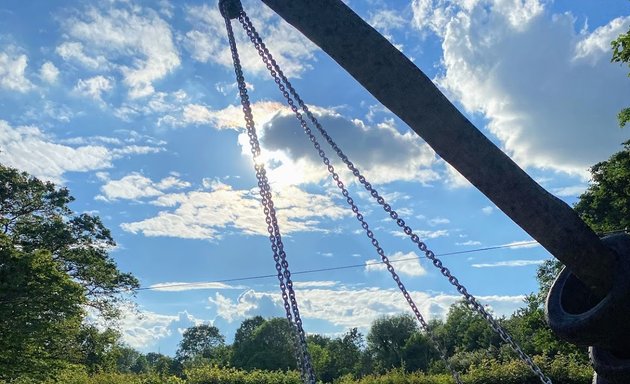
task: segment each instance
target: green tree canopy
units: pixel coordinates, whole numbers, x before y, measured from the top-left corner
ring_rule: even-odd
[[[409,339],[418,331],[415,319],[408,315],[397,315],[389,317],[382,317],[374,321],[371,326],[367,338],[367,345],[369,352],[373,355],[377,368],[382,371],[397,367],[402,367],[404,360],[404,355],[405,347]]]
[[[236,334],[232,355],[232,363],[235,367],[249,370],[253,369],[278,370],[296,369],[296,364],[294,352],[294,335],[292,327],[285,318],[274,318],[266,320],[259,316],[243,321]]]
[[[220,348],[225,345],[225,339],[217,327],[207,324],[196,325],[185,330],[183,334],[183,338],[176,353],[176,358],[181,361],[191,360],[197,358],[211,359],[215,357]]]
[[[4,235],[11,246],[25,252],[48,251],[57,267],[67,274],[76,282],[82,286],[88,305],[98,310],[104,317],[114,318],[117,314],[115,303],[121,298],[120,292],[139,287],[137,279],[130,274],[119,271],[114,261],[108,253],[115,245],[110,232],[103,224],[98,216],[87,214],[75,214],[68,206],[74,199],[66,188],[60,188],[49,182],[42,181],[17,170],[0,165],[0,232]]]
[[[622,34],[616,39],[611,42],[612,50],[612,57],[611,61],[614,62],[625,63],[630,65],[630,30],[628,33]],[[630,108],[624,108],[619,112],[618,116],[618,120],[621,127],[624,127],[630,120]]]
[[[596,164],[590,169],[592,180],[587,190],[580,197],[575,209],[586,223],[590,225],[596,232],[604,232],[630,228],[630,140],[623,144],[623,150],[614,154],[607,160]]]
[[[82,305],[84,301],[82,287],[70,278],[53,259],[49,251],[41,250],[25,252],[13,247],[9,238],[5,234],[0,234],[0,379],[9,379],[25,376],[41,379],[61,368],[74,357],[72,353],[73,337],[78,332],[83,316]]]

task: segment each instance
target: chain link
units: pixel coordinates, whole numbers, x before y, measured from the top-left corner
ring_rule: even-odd
[[[328,171],[364,230],[367,236],[396,283],[430,341],[436,349],[453,376],[457,384],[462,384],[459,374],[450,365],[445,352],[430,330],[429,326],[389,260],[359,209],[325,153],[321,148],[320,144],[295,104],[285,86],[288,81],[268,50],[248,17],[243,13],[239,19],[260,56],[297,119],[325,165]]]
[[[413,230],[386,201],[372,185],[366,179],[359,170],[342,151],[308,108],[279,67],[248,18],[244,13],[239,19],[246,30],[250,38],[284,96],[295,115],[331,174],[362,225],[383,261],[423,327],[424,329],[426,324],[412,299],[387,259],[384,255],[372,233],[352,201],[327,157],[296,107],[291,97],[295,99],[300,107],[328,143],[352,173],[382,208],[396,223],[410,239],[440,271],[464,298],[468,306],[480,314],[489,324],[496,333],[506,342],[540,379],[542,383],[552,384],[552,382],[494,318],[442,263]],[[455,381],[459,382],[457,376]]]
[[[232,28],[229,18],[224,17],[237,80],[238,87],[246,123],[247,131],[253,157],[260,195],[268,231],[276,269],[287,319],[291,325],[294,336],[295,357],[300,370],[302,381],[308,384],[315,384],[315,378],[307,347],[305,333],[303,329],[297,301],[294,290],[293,285],[276,215],[276,211],[273,203],[271,190],[264,165],[258,162],[261,152],[249,99]]]

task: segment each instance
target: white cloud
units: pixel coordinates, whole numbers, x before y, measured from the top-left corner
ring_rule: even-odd
[[[502,261],[491,263],[482,263],[472,264],[471,266],[475,268],[485,268],[508,267],[521,267],[534,265],[538,265],[542,264],[546,260],[512,260],[508,261]]]
[[[400,29],[404,29],[408,23],[407,19],[400,15],[398,11],[390,9],[381,9],[371,14],[371,15],[368,21],[369,24],[376,29],[382,32],[387,33],[393,30]]]
[[[528,248],[532,248],[540,246],[541,245],[537,242],[532,240],[526,240],[522,241],[516,241],[499,245],[497,246],[500,247],[506,247],[512,249]]]
[[[54,83],[56,82],[60,72],[59,71],[57,67],[51,62],[47,60],[40,68],[40,78],[46,82],[49,83]]]
[[[119,180],[111,180],[101,187],[101,190],[109,200],[122,199],[135,199],[143,197],[149,197],[161,195],[161,191],[154,187],[153,182],[149,179],[139,174],[130,174]]]
[[[338,286],[340,282],[336,281],[330,281],[326,280],[324,281],[297,281],[293,282],[293,284],[294,288],[298,289],[311,288],[317,287],[317,288]]]
[[[79,79],[76,86],[75,86],[74,90],[82,95],[87,96],[91,98],[100,102],[103,102],[102,97],[102,93],[110,91],[113,87],[113,83],[112,79],[104,77],[99,75],[85,80],[83,79]]]
[[[482,243],[478,241],[469,240],[464,242],[458,243],[460,242],[456,243],[456,245],[465,246],[478,246],[482,244]]]
[[[494,211],[494,207],[490,206],[485,206],[487,207],[483,207],[481,210],[484,215],[489,215],[493,213]]]
[[[430,225],[433,226],[448,224],[450,223],[450,220],[446,218],[440,217],[436,217],[434,218],[430,219],[426,222]]]
[[[24,126],[12,127],[5,121],[0,120],[0,163],[26,171],[35,176],[57,182],[61,181],[63,173],[71,171],[78,172],[107,168],[111,166],[112,155],[106,147],[90,145],[74,147],[58,144],[36,127],[30,126]]]
[[[0,88],[12,91],[26,92],[33,88],[32,84],[25,76],[25,71],[28,63],[28,59],[26,55],[17,52],[17,48],[10,47],[4,52],[0,52]]]
[[[155,92],[153,82],[163,78],[177,68],[180,64],[180,58],[174,43],[171,28],[156,12],[136,6],[105,9],[90,8],[80,16],[69,18],[64,24],[69,41],[62,43],[56,50],[65,59],[75,59],[91,69],[113,68],[122,75],[124,84],[129,87],[129,97],[134,98],[149,96]],[[113,64],[117,61],[129,62],[131,64]]]
[[[404,275],[414,277],[425,275],[427,273],[423,266],[420,264],[420,260],[417,254],[413,251],[408,253],[397,252],[388,257],[390,261],[399,275]],[[385,264],[381,260],[371,259],[366,261],[365,270],[367,272],[380,271],[389,273]]]
[[[235,190],[229,185],[216,181],[207,185],[212,190],[160,195],[152,204],[162,207],[174,207],[174,209],[161,211],[155,216],[141,221],[121,224],[124,230],[133,233],[141,233],[147,236],[164,236],[197,239],[220,239],[225,233],[236,233],[268,235],[258,193],[252,190]],[[280,226],[283,234],[308,231],[326,231],[319,226],[321,218],[336,220],[350,214],[347,210],[336,205],[329,195],[309,193],[295,187],[287,187],[274,194],[274,201]]]
[[[587,189],[587,185],[576,185],[572,186],[569,186],[560,188],[556,188],[552,189],[552,193],[557,196],[562,197],[577,197],[584,193]]]
[[[557,170],[585,177],[587,167],[610,156],[627,135],[617,128],[616,113],[630,97],[630,91],[625,82],[625,69],[609,63],[610,55],[608,43],[614,36],[627,31],[630,17],[618,18],[593,31],[576,31],[575,18],[570,14],[552,14],[546,9],[543,0],[485,0],[458,2],[439,0],[415,0],[412,5],[416,26],[424,31],[431,30],[442,40],[444,75],[436,81],[471,113],[480,113],[489,120],[488,128],[501,142],[504,148],[520,165]]]
[[[212,289],[216,290],[229,289],[242,289],[245,287],[239,286],[234,286],[223,283],[217,282],[166,282],[162,283],[151,284],[148,288],[158,291],[176,292],[194,290],[205,290]]]
[[[57,47],[55,51],[64,61],[74,61],[91,70],[104,69],[108,68],[110,65],[106,58],[102,55],[98,55],[94,57],[89,56],[85,53],[83,44],[79,42],[64,42]]]
[[[438,230],[434,231],[426,230],[414,230],[414,233],[418,235],[422,239],[433,239],[441,237],[445,237],[449,236],[449,230]],[[404,238],[408,238],[408,235],[401,230],[399,231],[391,231],[390,234],[396,237]]]
[[[109,180],[101,187],[101,191],[107,201],[122,199],[136,200],[141,198],[154,197],[163,195],[166,190],[171,189],[179,189],[189,187],[190,183],[181,180],[173,176],[169,176],[156,183],[150,179],[138,173],[131,173],[118,180]]]
[[[125,146],[117,148],[94,143],[86,144],[67,144],[62,140],[57,140],[53,137],[42,132],[39,128],[32,126],[23,126],[13,127],[5,121],[0,120],[0,162],[8,166],[14,167],[27,172],[37,177],[59,183],[63,180],[64,172],[84,172],[102,169],[111,167],[113,161],[130,154],[139,153],[133,147]],[[156,147],[145,147],[156,151],[161,149]],[[91,141],[86,139],[81,139],[81,143]]]
[[[334,325],[346,328],[357,327],[366,331],[374,320],[381,316],[410,312],[408,305],[398,288],[385,289],[373,287],[355,289],[345,288],[329,289],[322,288],[297,290],[296,294],[300,307],[300,311],[308,332],[309,321],[326,321]],[[211,308],[216,310],[218,315],[229,322],[237,321],[251,316],[260,315],[266,317],[283,315],[284,311],[280,294],[275,292],[261,292],[249,290],[233,300],[217,292],[213,297],[209,297]],[[425,319],[444,319],[450,306],[462,298],[457,295],[439,294],[416,291],[409,291]],[[479,301],[483,304],[488,304],[497,316],[509,315],[522,306],[524,296],[478,296]]]
[[[262,7],[257,3],[245,1],[244,7],[248,9],[248,15],[264,40],[270,51],[287,76],[291,77],[298,76],[311,67],[310,62],[314,61],[314,51],[318,48],[292,27],[281,19],[266,7]],[[206,5],[188,7],[187,12],[188,19],[193,29],[186,33],[184,43],[194,59],[203,62],[212,62],[232,69],[232,60],[226,36],[225,23],[216,6],[212,6]],[[234,23],[235,35],[243,68],[258,75],[265,75],[267,69],[238,23]]]

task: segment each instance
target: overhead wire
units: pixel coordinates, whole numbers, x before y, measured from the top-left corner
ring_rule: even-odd
[[[166,291],[171,288],[182,288],[199,286],[205,284],[217,284],[266,279],[269,278],[276,278],[277,274],[263,274],[257,275],[229,278],[200,282],[184,282],[158,286],[158,284],[130,289],[124,289],[112,291],[112,293],[132,293],[142,291]],[[530,241],[526,241],[472,249],[442,253],[436,256],[447,256],[483,252],[500,249],[519,248],[533,246],[539,243],[534,240]],[[383,261],[369,261],[367,262],[330,267],[301,270],[292,272],[292,275],[301,275],[347,269],[359,268],[363,267],[383,264]],[[418,256],[407,257],[389,261],[392,263],[398,263],[407,261],[418,260],[426,257]],[[617,233],[630,232],[627,228],[599,233],[598,235],[603,236]],[[18,298],[17,300],[0,300],[0,304],[3,304],[22,300]]]

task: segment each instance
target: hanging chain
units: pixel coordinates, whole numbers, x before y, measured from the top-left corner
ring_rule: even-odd
[[[281,70],[266,47],[247,15],[243,11],[238,18],[274,80],[300,124],[322,160],[331,176],[358,220],[387,269],[396,283],[430,341],[436,349],[457,383],[462,384],[459,374],[452,367],[449,363],[445,351],[432,333],[428,324],[422,315],[385,253],[353,199],[328,158],[305,120],[287,91],[284,84],[288,83]]]
[[[259,160],[261,152],[253,118],[253,116],[240,61],[230,20],[228,17],[224,17],[240,96],[246,123],[247,132],[249,137],[262,205],[266,217],[267,229],[282,294],[283,301],[287,319],[291,325],[295,334],[294,340],[295,354],[303,382],[309,384],[315,384],[315,378],[306,342],[306,338],[301,319],[285,251],[281,236],[275,208],[273,203],[271,190],[264,166]]]
[[[242,12],[239,16],[240,21],[281,91],[326,166],[355,214],[390,272],[422,325],[426,324],[414,303],[378,244],[371,231],[351,199],[327,157],[296,107],[291,97],[295,98],[299,105],[321,134],[353,174],[383,209],[396,223],[410,239],[440,271],[465,299],[467,305],[481,315],[504,342],[506,342],[540,379],[542,383],[552,384],[551,380],[546,376],[538,366],[520,347],[496,320],[459,281],[433,252],[427,246],[412,229],[385,200],[342,151],[308,108],[279,67],[253,26],[246,14]]]

